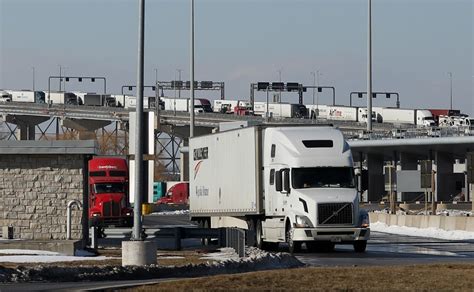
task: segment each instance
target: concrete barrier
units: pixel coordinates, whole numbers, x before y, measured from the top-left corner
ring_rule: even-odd
[[[400,215],[381,213],[369,213],[370,222],[381,222],[390,225],[413,227],[420,228],[436,228],[449,231],[458,230],[474,232],[474,217],[461,216],[457,216],[413,215]]]

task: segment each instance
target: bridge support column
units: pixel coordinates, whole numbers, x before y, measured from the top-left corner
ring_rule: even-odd
[[[19,129],[20,133],[20,140],[35,140],[35,127],[39,124],[43,123],[49,119],[49,117],[35,116],[10,115],[7,115],[6,122],[17,125]]]
[[[190,157],[192,157],[191,153],[187,152],[187,153],[180,152],[180,180],[183,181],[189,181],[189,167]],[[189,138],[185,138],[187,139],[183,139],[181,144],[180,146],[181,150],[183,146],[189,146]]]
[[[435,152],[435,168],[436,172],[435,177],[435,201],[450,201],[456,194],[456,186],[455,177],[453,171],[453,167],[454,161],[453,154],[440,152]]]
[[[402,152],[401,154],[400,152],[400,164],[401,170],[417,170],[418,168],[418,158],[414,155],[407,153]],[[399,192],[397,193],[398,197],[398,201],[412,201],[416,199],[419,195],[419,193],[413,192]]]
[[[76,130],[79,132],[79,139],[82,140],[95,139],[95,130],[102,128],[110,124],[113,121],[98,120],[76,119],[68,118],[64,118],[66,119],[61,120],[61,125],[68,128]]]
[[[377,201],[381,200],[385,193],[384,178],[383,169],[384,161],[383,157],[378,155],[368,154],[367,157],[368,179],[368,201]]]

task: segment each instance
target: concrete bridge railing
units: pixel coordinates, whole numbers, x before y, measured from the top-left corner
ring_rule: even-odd
[[[390,225],[404,226],[408,227],[425,228],[436,228],[448,231],[460,230],[465,231],[474,232],[474,217],[464,216],[452,216],[430,215],[400,215],[381,213],[369,213],[370,221],[371,223],[380,222]]]

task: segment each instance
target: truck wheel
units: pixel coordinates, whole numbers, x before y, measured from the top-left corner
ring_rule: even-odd
[[[290,254],[292,254],[299,251],[301,246],[301,242],[295,241],[293,239],[293,232],[294,232],[293,228],[289,227],[289,229],[287,226],[286,238],[286,242],[287,242]]]
[[[261,220],[257,220],[255,224],[255,235],[256,241],[255,239],[256,245],[256,247],[260,249],[265,249],[266,245],[262,238],[263,236],[262,224]]]
[[[366,251],[367,241],[365,240],[361,241],[355,241],[353,244],[355,252],[362,253]]]
[[[203,219],[202,222],[202,228],[208,229],[209,227],[210,229],[210,223],[208,219]],[[210,245],[210,241],[211,241],[209,237],[206,237],[202,239],[202,243],[204,246],[208,246]]]

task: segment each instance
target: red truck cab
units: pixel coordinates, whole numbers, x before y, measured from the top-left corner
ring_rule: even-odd
[[[107,226],[111,225],[118,226],[131,226],[133,223],[133,210],[130,206],[129,202],[128,187],[128,168],[126,160],[121,158],[94,158],[89,161],[89,226]]]
[[[166,195],[161,198],[157,201],[157,204],[162,204],[187,205],[189,202],[189,182],[180,182],[171,187],[166,194]]]

